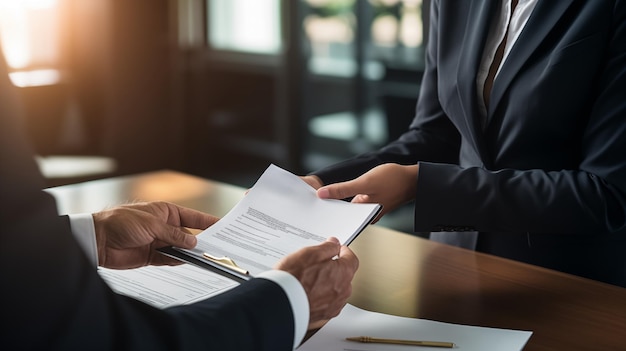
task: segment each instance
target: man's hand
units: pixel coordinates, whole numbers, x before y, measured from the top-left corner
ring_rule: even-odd
[[[385,214],[398,207],[414,199],[416,189],[419,166],[415,165],[405,166],[392,163],[388,163],[377,166],[359,177],[349,181],[331,184],[322,187],[317,190],[318,197],[326,199],[339,199],[352,198],[352,202],[357,203],[378,203],[384,206],[376,221]]]
[[[104,267],[121,269],[138,267],[148,265],[174,265],[181,262],[158,253],[155,249],[171,245],[189,249],[195,247],[197,240],[186,228],[199,229],[205,229],[215,223],[219,218],[198,211],[165,202],[151,202],[125,205],[116,207],[93,214],[98,252],[99,265]]]
[[[302,285],[308,297],[310,312],[309,329],[319,328],[327,321],[333,317],[337,316],[345,305],[352,291],[351,282],[358,268],[359,262],[355,254],[346,246],[342,246],[336,238],[330,238],[325,242],[319,245],[304,248],[284,258],[278,262],[275,268],[286,271],[298,279]]]

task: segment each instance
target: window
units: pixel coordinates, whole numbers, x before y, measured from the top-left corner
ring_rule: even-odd
[[[365,57],[362,69],[366,77],[375,80],[380,78],[382,70],[380,62],[411,64],[420,65],[424,40],[423,36],[422,0],[303,0],[309,10],[302,26],[310,45],[310,55],[309,68],[312,73],[346,77],[354,77],[358,69],[355,57],[359,54]],[[358,39],[357,34],[359,24],[365,26],[364,37]],[[360,48],[355,45],[361,39]]]
[[[209,46],[216,49],[263,54],[279,54],[282,50],[281,21],[280,0],[207,0],[208,32],[207,38]]]
[[[58,83],[61,79],[61,74],[58,68],[61,57],[61,41],[60,34],[61,14],[59,0],[0,0],[0,35],[3,51],[11,72],[10,76],[14,84],[18,86],[48,85]]]

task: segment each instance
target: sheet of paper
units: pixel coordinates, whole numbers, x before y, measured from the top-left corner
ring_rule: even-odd
[[[198,245],[192,250],[184,250],[201,258],[205,252],[215,256],[228,256],[239,266],[249,271],[254,276],[273,267],[277,261],[288,254],[306,246],[315,245],[334,235],[344,244],[351,242],[354,238],[369,222],[368,218],[372,218],[378,212],[379,204],[354,204],[338,200],[324,200],[317,197],[315,190],[296,176],[272,164],[237,205],[225,216],[212,226],[198,235]]]
[[[97,269],[100,275],[115,292],[137,299],[158,308],[164,308],[176,305],[188,304],[214,296],[235,287],[238,283],[207,270],[188,264],[184,264],[176,266],[148,266],[134,269],[118,270],[102,268]]]
[[[297,351],[317,351],[322,350],[345,351],[389,351],[446,350],[440,348],[377,344],[346,341],[345,337],[364,336],[397,339],[439,341],[452,342],[456,344],[455,351],[521,351],[531,336],[533,332],[452,324],[426,320],[394,316],[367,311],[348,304],[344,308],[340,315],[330,321],[309,339],[299,347]]]

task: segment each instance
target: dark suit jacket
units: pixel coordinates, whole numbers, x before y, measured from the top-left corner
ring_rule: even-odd
[[[159,310],[134,300],[113,293],[101,279],[73,238],[67,218],[59,217],[52,197],[41,191],[43,181],[17,127],[18,113],[14,108],[16,102],[9,84],[5,65],[0,57],[0,278],[2,282],[0,305],[2,324],[0,331],[0,348],[7,350],[162,350],[292,350],[294,329],[292,311],[284,291],[276,284],[266,279],[255,279],[217,297],[187,306]]]
[[[415,230],[420,231],[479,231],[478,250],[626,286],[626,1],[540,0],[504,64],[494,84],[485,129],[480,122],[475,81],[489,26],[498,1],[442,1],[433,2],[425,72],[413,122],[408,131],[397,140],[378,150],[316,172],[326,184],[351,179],[382,163],[420,164],[415,205]]]

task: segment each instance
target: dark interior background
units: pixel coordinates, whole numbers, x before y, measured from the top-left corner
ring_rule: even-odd
[[[115,168],[107,172],[87,176],[50,179],[50,185],[162,169],[171,169],[248,187],[271,162],[296,173],[302,174],[361,152],[373,149],[398,136],[411,120],[421,78],[429,1],[415,0],[382,1],[356,0],[321,1],[265,0],[275,8],[275,19],[268,24],[277,26],[280,47],[272,52],[255,52],[240,48],[221,47],[213,42],[212,13],[238,1],[197,0],[41,0],[54,2],[57,26],[37,32],[55,33],[56,60],[13,69],[17,72],[48,67],[63,73],[55,83],[20,87],[27,131],[39,156],[65,155],[105,157],[115,161]],[[389,226],[411,231],[408,210],[402,215],[390,215]],[[226,18],[239,16],[236,11],[217,14]],[[44,33],[37,40],[48,40]],[[238,6],[245,6],[246,0],[241,0]]]

